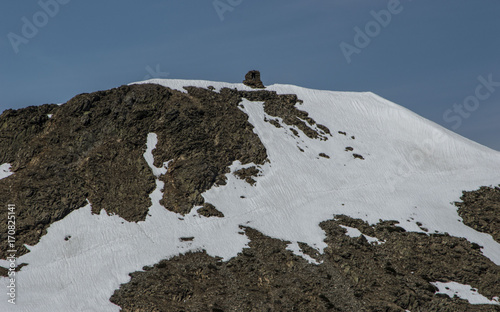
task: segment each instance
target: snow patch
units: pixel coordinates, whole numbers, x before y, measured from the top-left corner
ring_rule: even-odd
[[[317,265],[321,264],[324,262],[319,262],[315,259],[304,253],[298,244],[298,242],[293,242],[289,244],[288,244],[286,249],[293,252],[294,254],[299,256],[303,258],[309,262],[309,263]]]
[[[363,235],[367,241],[371,244],[375,244],[379,245],[384,243],[386,242],[381,241],[378,239],[374,237],[369,236],[364,234],[362,234],[362,232],[355,228],[350,227],[342,225],[339,225],[343,228],[347,230],[346,235],[350,237],[357,238]]]
[[[478,291],[476,288],[472,288],[470,285],[466,285],[454,282],[442,283],[444,282],[432,282],[432,284],[438,288],[437,294],[445,294],[452,298],[456,296],[462,299],[467,300],[471,304],[483,304],[500,305],[499,297],[497,295],[490,300],[484,296],[478,293]]]
[[[162,167],[158,167],[154,166],[154,158],[152,152],[155,148],[158,140],[157,139],[157,135],[154,133],[149,133],[147,139],[147,148],[144,154],[144,157],[147,163],[152,170],[154,175],[157,177],[166,174],[169,162],[164,162],[163,166]]]
[[[14,174],[11,170],[11,164],[5,163],[1,165],[0,166],[0,180],[6,178],[11,175]]]

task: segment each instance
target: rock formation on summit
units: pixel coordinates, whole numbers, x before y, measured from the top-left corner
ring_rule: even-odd
[[[243,82],[244,84],[253,88],[265,88],[260,78],[260,72],[256,70],[251,70],[253,71],[249,71],[245,76],[245,80]]]

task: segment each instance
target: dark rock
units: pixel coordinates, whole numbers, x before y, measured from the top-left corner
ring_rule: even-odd
[[[253,71],[249,71],[245,76],[245,80],[243,82],[244,84],[253,88],[265,88],[260,78],[260,72],[256,70],[251,70]]]
[[[492,235],[493,239],[500,243],[500,187],[483,187],[474,191],[463,191],[463,195],[461,197],[462,202],[456,202],[455,204],[458,208],[458,213],[463,220],[464,224],[473,228],[478,231]]]
[[[217,211],[216,207],[209,203],[205,203],[202,208],[200,208],[197,210],[198,214],[199,214],[206,217],[220,217],[220,218],[224,217],[224,214],[218,210]]]
[[[330,134],[330,130],[326,126],[316,123],[315,120],[310,117],[307,112],[300,110],[295,105],[301,101],[293,94],[278,94],[274,91],[267,91],[261,90],[259,91],[240,91],[238,92],[241,97],[251,101],[260,101],[264,102],[264,110],[266,114],[275,117],[280,117],[284,123],[291,126],[295,126],[307,136],[313,139],[328,140],[327,134]],[[298,132],[294,129],[293,133],[298,136]],[[315,125],[320,131],[314,128]]]
[[[255,167],[256,166],[251,166],[251,167],[239,169],[233,173],[239,178],[245,181],[253,186],[257,182],[252,178],[256,176],[260,173],[260,170]]]
[[[277,128],[282,128],[282,127],[278,120],[274,119],[270,119],[272,120],[264,120],[270,123],[276,127]]]
[[[354,153],[353,156],[354,158],[358,158],[359,159],[364,160],[364,157],[362,155]]]

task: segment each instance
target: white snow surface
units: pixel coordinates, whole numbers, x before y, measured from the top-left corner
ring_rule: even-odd
[[[213,204],[224,213],[225,218],[207,218],[196,214],[197,206],[186,217],[169,211],[159,204],[163,183],[157,178],[165,173],[168,163],[159,168],[154,166],[152,152],[157,142],[157,134],[151,133],[143,140],[147,146],[144,156],[156,179],[156,188],[150,195],[152,204],[145,222],[130,223],[115,215],[92,215],[90,204],[73,212],[59,222],[53,223],[37,245],[28,247],[31,251],[18,259],[17,263],[28,263],[16,276],[18,294],[16,306],[7,303],[7,295],[0,303],[0,311],[120,311],[118,307],[108,300],[118,286],[129,281],[129,273],[182,253],[204,249],[209,254],[227,260],[237,255],[250,241],[241,232],[240,225],[253,227],[268,236],[289,241],[288,249],[314,263],[313,259],[301,252],[297,242],[303,242],[321,252],[326,246],[319,223],[341,213],[373,224],[381,220],[396,220],[408,231],[423,232],[417,221],[430,232],[447,233],[453,236],[463,237],[484,247],[482,253],[498,265],[500,261],[500,245],[487,234],[477,232],[462,223],[452,202],[459,201],[462,190],[473,190],[484,185],[499,185],[500,178],[500,153],[464,138],[448,130],[372,93],[320,91],[288,85],[273,85],[266,88],[282,94],[296,94],[304,103],[296,105],[320,124],[326,125],[333,134],[325,141],[307,138],[297,127],[300,137],[295,137],[287,124],[277,128],[264,120],[266,116],[261,102],[242,101],[241,109],[248,115],[256,133],[266,147],[270,162],[259,166],[262,173],[254,187],[230,173],[226,185],[212,188],[203,194],[205,201]],[[182,86],[215,87],[217,91],[224,87],[253,90],[242,84],[189,80],[161,80],[155,79],[139,83],[157,83],[183,92]],[[364,160],[356,159],[344,149],[349,145],[355,152],[364,156]],[[230,172],[253,165],[235,161]],[[181,241],[180,237],[194,237],[193,241]],[[331,159],[319,157],[319,153],[326,153]],[[6,267],[8,262],[1,260],[0,265]],[[1,278],[3,284],[7,284],[7,278]],[[337,131],[345,131],[347,135],[341,135]]]
[[[362,232],[355,228],[350,227],[342,225],[339,225],[343,228],[347,230],[346,235],[350,237],[357,238],[363,235],[368,242],[372,244],[382,244],[383,242],[378,239],[379,238],[369,236],[364,234],[362,234]]]
[[[307,254],[304,253],[297,242],[293,242],[289,244],[288,244],[286,249],[293,252],[293,253],[302,257],[310,263],[317,264],[321,264],[322,262],[323,261],[319,262],[318,261]]]
[[[430,284],[435,285],[438,289],[437,294],[445,294],[452,298],[456,296],[462,299],[467,300],[471,304],[485,304],[500,305],[499,297],[494,297],[490,300],[477,292],[477,289],[473,288],[469,285],[465,285],[455,282],[449,282],[445,283],[441,282],[434,282]]]
[[[11,171],[11,165],[7,163],[3,163],[5,164],[0,165],[0,180],[6,178],[14,173],[12,172]]]

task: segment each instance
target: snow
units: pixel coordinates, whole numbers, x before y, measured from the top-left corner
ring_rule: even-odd
[[[53,114],[47,114],[47,116],[49,119],[52,118]]]
[[[434,282],[430,284],[435,285],[438,289],[437,294],[445,294],[452,298],[456,296],[462,299],[467,300],[471,304],[483,304],[500,305],[499,297],[495,297],[491,300],[482,295],[477,292],[477,289],[473,288],[469,285],[464,285],[459,283],[453,282],[444,283],[442,282]]]
[[[11,172],[11,165],[7,163],[3,163],[5,164],[0,165],[0,180],[6,178],[11,175],[15,173]]]
[[[310,263],[312,264],[316,264],[317,265],[322,263],[322,261],[320,262],[308,255],[304,253],[298,244],[298,242],[294,242],[289,244],[288,244],[286,249],[293,252],[294,254],[302,257]]]
[[[372,244],[376,244],[379,245],[383,243],[385,243],[374,237],[372,237],[361,233],[358,229],[342,225],[339,225],[343,228],[347,230],[346,235],[350,237],[357,238],[363,235],[368,242]]]
[[[288,126],[277,128],[263,119],[277,119],[266,115],[261,102],[243,101],[240,109],[247,114],[255,132],[266,147],[270,161],[259,167],[262,173],[253,187],[233,174],[236,170],[253,165],[234,162],[230,168],[226,185],[212,188],[203,194],[205,201],[213,204],[224,214],[225,218],[208,218],[198,215],[196,206],[186,217],[169,211],[159,204],[163,182],[158,178],[167,171],[168,162],[155,168],[152,152],[157,142],[157,136],[153,132],[143,139],[147,146],[144,157],[156,179],[156,188],[150,195],[152,203],[146,221],[130,223],[115,215],[91,214],[90,204],[73,212],[59,222],[53,223],[37,245],[28,247],[31,252],[19,258],[17,263],[29,263],[17,275],[18,301],[16,306],[8,305],[7,300],[0,300],[0,311],[120,311],[108,300],[116,288],[129,281],[129,273],[185,252],[204,249],[209,254],[227,260],[237,255],[250,242],[246,236],[239,234],[241,225],[249,226],[269,236],[291,242],[287,248],[312,263],[317,262],[301,251],[297,242],[304,242],[321,253],[325,247],[325,234],[318,225],[321,221],[333,219],[335,215],[344,214],[373,224],[381,220],[397,220],[408,231],[423,232],[416,222],[423,223],[429,232],[448,233],[453,236],[463,237],[482,246],[483,255],[500,265],[500,245],[487,234],[480,233],[463,224],[452,202],[459,200],[462,190],[474,190],[480,186],[500,184],[500,167],[500,153],[466,139],[431,122],[398,105],[370,93],[321,91],[286,85],[271,85],[266,90],[296,94],[304,102],[296,107],[308,112],[311,117],[331,130],[332,134],[327,141],[310,139],[294,126],[301,136],[295,137]],[[153,79],[142,83],[156,83],[185,92],[182,86],[215,87],[218,91],[223,87],[253,90],[242,84],[189,80],[167,80]],[[195,237],[191,242],[181,241],[180,237]],[[362,154],[365,160],[355,159],[353,153]],[[348,234],[360,236],[354,229],[348,228]],[[318,157],[321,152],[329,155],[330,159]],[[353,152],[346,152],[346,146],[354,147]],[[337,131],[346,131],[347,135],[339,135]],[[6,266],[7,261],[0,261],[0,265]],[[376,238],[366,237],[376,243]],[[8,283],[4,277],[0,283]]]
[[[147,139],[147,149],[144,154],[144,157],[147,163],[152,170],[154,175],[154,176],[159,177],[162,175],[166,174],[168,166],[168,162],[165,162],[161,168],[155,167],[153,163],[154,163],[154,160],[152,152],[154,149],[157,143],[157,135],[154,133],[149,133]]]

